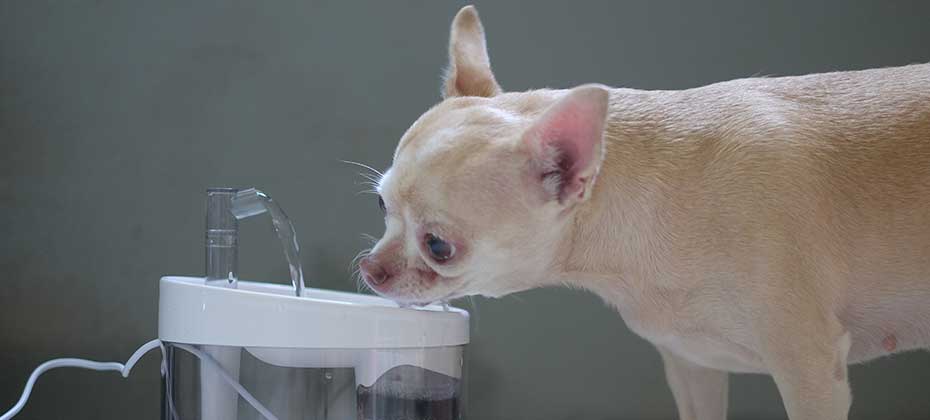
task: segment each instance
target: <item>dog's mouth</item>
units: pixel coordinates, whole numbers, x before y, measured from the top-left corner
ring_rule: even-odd
[[[445,277],[430,269],[414,268],[405,273],[380,284],[375,284],[367,279],[365,279],[366,284],[376,293],[381,296],[394,301],[403,306],[414,306],[423,307],[439,302],[445,302],[465,296],[463,292],[468,284],[457,277]],[[450,290],[440,294],[436,289],[455,284]]]
[[[439,298],[430,300],[397,301],[400,305],[404,306],[425,307],[439,303],[444,305],[455,299],[457,299],[466,296],[466,294],[460,292],[461,286],[443,296]]]

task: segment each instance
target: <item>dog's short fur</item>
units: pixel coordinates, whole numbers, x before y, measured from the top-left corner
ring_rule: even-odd
[[[773,375],[792,420],[846,419],[850,404],[846,364],[930,345],[930,65],[778,78],[741,79],[683,91],[643,91],[587,85],[571,89],[503,93],[491,71],[482,27],[474,7],[465,7],[453,21],[443,101],[422,115],[402,137],[391,166],[377,187],[386,207],[386,233],[360,265],[365,279],[376,292],[402,302],[420,303],[475,294],[497,296],[545,285],[562,284],[591,290],[617,309],[631,329],[657,346],[663,358],[668,379],[682,419],[720,420],[726,416],[727,372],[764,372]],[[431,243],[439,251],[453,254],[442,262],[430,255]]]

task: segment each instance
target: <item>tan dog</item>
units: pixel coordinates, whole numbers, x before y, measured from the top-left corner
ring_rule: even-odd
[[[503,93],[490,69],[482,26],[473,7],[465,7],[453,21],[444,100],[420,117],[400,140],[392,165],[377,187],[386,210],[386,233],[360,265],[366,282],[380,294],[402,302],[421,303],[475,294],[497,296],[545,285],[561,284],[591,290],[617,309],[631,329],[654,344],[662,354],[668,380],[682,419],[721,420],[726,416],[728,372],[763,372],[773,375],[792,420],[846,419],[851,402],[846,365],[904,350],[930,347],[930,65],[793,77],[737,80],[684,91],[642,91],[587,85],[572,89]]]

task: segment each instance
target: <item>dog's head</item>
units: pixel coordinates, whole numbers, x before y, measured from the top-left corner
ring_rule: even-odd
[[[588,85],[565,91],[536,91],[520,93],[503,93],[491,71],[482,26],[475,9],[468,5],[457,14],[452,24],[449,50],[450,62],[445,78],[443,100],[420,117],[401,138],[391,167],[381,178],[377,188],[386,223],[385,233],[368,255],[360,260],[360,271],[367,284],[379,294],[400,302],[419,304],[471,295],[499,296],[547,283],[551,270],[559,264],[560,249],[567,245],[562,240],[579,206],[589,196],[604,155],[603,137],[609,94],[604,87]]]

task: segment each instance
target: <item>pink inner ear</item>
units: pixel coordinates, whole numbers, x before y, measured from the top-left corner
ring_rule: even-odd
[[[601,138],[594,125],[600,127],[600,123],[589,119],[583,114],[571,109],[567,109],[545,121],[539,133],[539,140],[547,147],[552,147],[558,151],[559,159],[558,166],[564,170],[571,171],[579,171],[588,166],[594,158],[594,148]]]
[[[530,145],[543,171],[540,176],[544,178],[557,175],[559,184],[558,197],[560,201],[575,194],[583,194],[586,182],[596,168],[596,161],[600,156],[600,149],[606,115],[606,92],[594,89],[588,89],[570,93],[544,114],[528,133],[524,140],[535,144]]]

